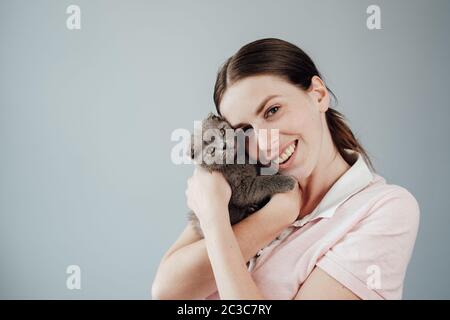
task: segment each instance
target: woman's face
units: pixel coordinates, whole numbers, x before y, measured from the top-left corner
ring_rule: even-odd
[[[312,79],[312,83],[309,89],[305,91],[291,84],[280,77],[268,75],[260,75],[245,78],[235,83],[226,90],[220,104],[220,111],[223,116],[231,125],[235,129],[241,128],[248,131],[250,145],[257,148],[248,148],[248,152],[251,157],[263,161],[271,160],[279,163],[279,171],[284,174],[292,175],[299,178],[309,176],[316,166],[321,150],[324,132],[327,128],[325,121],[325,112],[329,105],[329,96],[325,86],[320,78],[315,75]],[[278,137],[271,133],[271,129],[279,129]]]

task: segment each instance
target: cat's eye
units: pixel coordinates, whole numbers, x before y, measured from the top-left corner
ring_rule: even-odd
[[[210,153],[213,157],[215,154],[215,148],[212,148],[210,152]]]
[[[278,111],[280,107],[278,106],[274,106],[268,110],[265,114],[265,118],[269,117],[273,115],[277,112],[278,112]]]
[[[244,127],[238,128],[241,129],[244,133],[248,132],[248,131],[253,129],[252,126],[249,125]]]
[[[222,128],[221,127],[220,132],[222,135],[223,136],[225,136],[225,130],[226,129]]]

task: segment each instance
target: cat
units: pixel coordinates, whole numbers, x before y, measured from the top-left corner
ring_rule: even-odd
[[[297,182],[293,177],[278,174],[270,175],[260,175],[261,164],[250,164],[248,155],[245,156],[245,163],[241,164],[236,161],[237,149],[242,151],[243,145],[238,143],[237,134],[228,134],[235,131],[222,117],[209,113],[207,117],[202,121],[201,127],[202,131],[192,133],[191,138],[189,152],[190,158],[198,165],[211,171],[218,171],[222,173],[229,184],[232,192],[228,207],[231,225],[237,223],[263,207],[270,199],[272,195],[292,190]],[[204,237],[199,221],[194,212],[190,211],[188,214],[188,220],[193,226],[199,236]],[[205,132],[215,132],[210,139],[205,139]],[[213,159],[222,161],[222,163],[213,163]],[[227,163],[227,158],[232,159],[232,163]]]

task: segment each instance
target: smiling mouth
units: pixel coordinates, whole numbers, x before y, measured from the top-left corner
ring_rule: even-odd
[[[274,163],[280,165],[287,162],[291,157],[294,153],[296,149],[298,142],[298,140],[296,140],[288,146],[283,152],[283,153],[273,160]]]

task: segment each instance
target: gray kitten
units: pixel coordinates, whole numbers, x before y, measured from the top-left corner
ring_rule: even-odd
[[[225,120],[220,117],[210,113],[207,118],[202,121],[202,133],[204,135],[207,130],[214,133],[211,139],[206,139],[198,132],[194,132],[191,137],[190,156],[198,165],[211,171],[218,171],[222,173],[229,184],[231,188],[232,193],[228,208],[229,209],[230,221],[232,225],[240,221],[261,208],[269,201],[272,195],[292,190],[297,182],[294,178],[278,174],[272,175],[259,175],[261,165],[249,163],[247,155],[244,164],[238,164],[236,160],[237,149],[246,147],[238,144],[237,134],[226,134],[227,129],[234,130]],[[198,234],[203,237],[203,233],[195,213],[191,211],[188,215],[188,219],[193,225]],[[221,159],[223,163],[212,163],[212,159]],[[227,157],[232,159],[232,164],[226,162]],[[234,148],[226,147],[227,146],[234,146]]]

